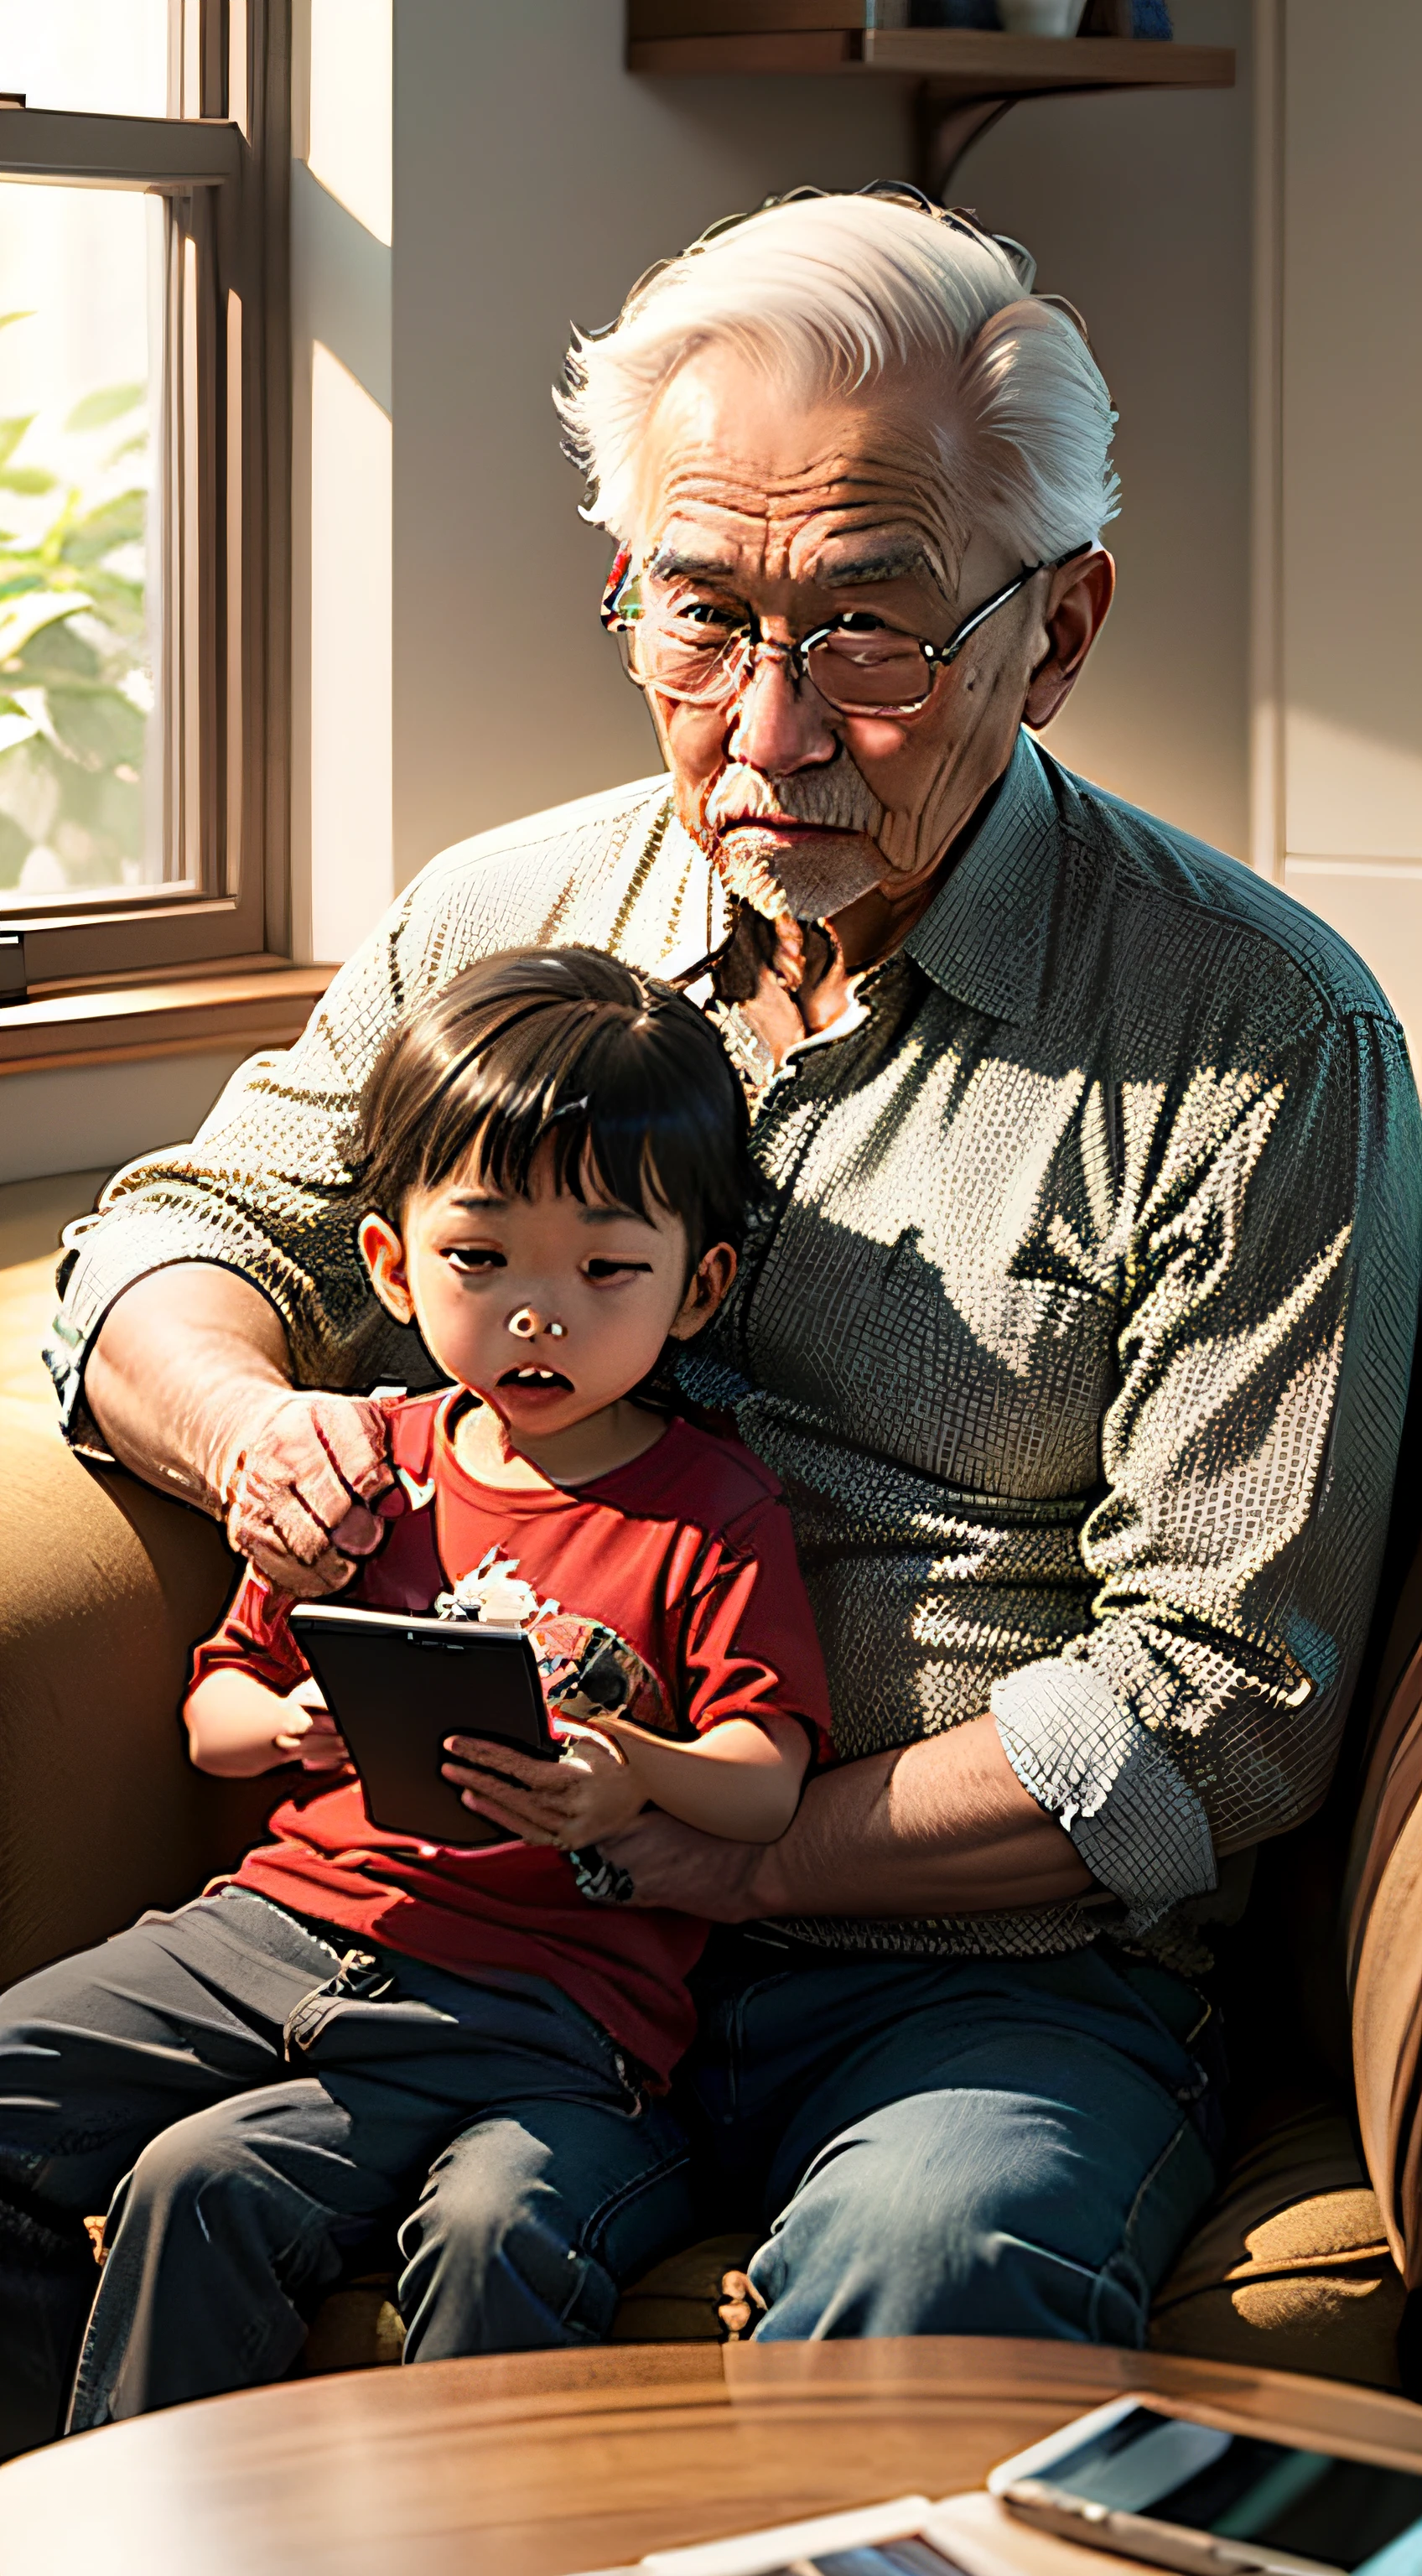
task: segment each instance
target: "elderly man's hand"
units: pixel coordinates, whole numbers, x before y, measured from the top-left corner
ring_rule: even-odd
[[[598,1849],[630,1877],[633,1891],[627,1902],[639,1908],[667,1908],[727,1924],[756,1920],[767,1908],[756,1899],[757,1873],[769,1848],[761,1844],[741,1844],[706,1834],[661,1812],[648,1809],[618,1833],[599,1836]]]
[[[378,1399],[299,1390],[278,1401],[236,1459],[225,1484],[228,1542],[274,1583],[300,1598],[336,1590],[349,1579],[355,1560],[372,1552],[379,1543],[383,1520],[404,1503],[391,1466],[387,1407]]]

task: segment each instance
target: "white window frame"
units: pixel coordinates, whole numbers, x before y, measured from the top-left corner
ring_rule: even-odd
[[[290,954],[288,835],[290,605],[290,386],[288,252],[290,0],[170,0],[170,116],[163,119],[0,107],[0,180],[130,189],[157,195],[165,204],[164,450],[156,485],[162,523],[161,671],[165,882],[134,889],[101,889],[0,911],[9,999],[21,990],[53,1007],[67,991],[280,961]]]

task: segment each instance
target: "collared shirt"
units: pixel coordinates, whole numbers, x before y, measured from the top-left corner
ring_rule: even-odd
[[[1063,771],[1025,736],[950,875],[900,950],[859,980],[856,1010],[763,1077],[753,1132],[773,1192],[730,1305],[684,1364],[690,1392],[733,1407],[740,1433],[784,1483],[825,1655],[840,1758],[901,1744],[992,1711],[1014,1771],[1073,1838],[1101,1898],[934,1921],[804,1922],[803,1937],[923,1952],[1029,1955],[1077,1947],[1107,1924],[1184,1964],[1228,1862],[1309,1813],[1326,1788],[1368,1620],[1386,1522],[1422,1280],[1422,1127],[1401,1030],[1363,965],[1328,928],[1262,879]],[[371,1317],[344,1150],[361,1085],[395,1013],[484,952],[525,942],[586,941],[664,974],[692,962],[722,928],[715,883],[657,779],[483,836],[436,859],[338,978],[297,1047],[241,1069],[192,1145],[129,1167],[77,1238],[54,1354],[79,1437],[83,1356],[109,1304],[128,1282],[172,1260],[217,1260],[254,1278],[284,1316],[300,1378],[339,1383]],[[366,1367],[414,1386],[433,1380],[419,1346],[392,1328]],[[759,1043],[743,1023],[727,1031],[753,1068]]]

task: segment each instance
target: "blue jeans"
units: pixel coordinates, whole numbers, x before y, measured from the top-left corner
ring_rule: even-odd
[[[716,1939],[696,1982],[702,2030],[680,2090],[704,2182],[750,2225],[768,2230],[748,2269],[765,2311],[754,2329],[758,2340],[939,2333],[1061,2338],[1142,2345],[1152,2295],[1214,2189],[1223,2151],[1222,2056],[1211,2010],[1183,1979],[1099,1946],[1060,1959],[943,1962],[808,1954],[770,1930]]]
[[[811,1957],[771,1935],[719,1938],[699,1979],[703,2030],[671,2105],[645,2098],[604,2032],[550,1986],[483,1987],[384,1952],[357,1978],[337,1976],[340,1940],[254,1897],[231,1891],[155,1919],[25,1981],[0,2002],[0,2454],[51,2438],[65,2415],[75,2429],[283,2375],[299,2354],[310,2309],[375,2232],[398,2221],[407,2360],[601,2341],[623,2284],[713,2219],[765,2228],[750,2274],[765,2307],[761,2337],[987,2332],[1140,2343],[1153,2289],[1214,2185],[1219,2100],[1200,2052],[1201,2002],[1183,1981],[1093,1950],[1057,1961],[962,1963]],[[97,2283],[82,2218],[108,2205],[108,2258]]]

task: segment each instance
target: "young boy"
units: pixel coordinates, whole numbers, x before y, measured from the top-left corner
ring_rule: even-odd
[[[684,2142],[658,2097],[693,2028],[685,1980],[705,1937],[692,1918],[588,1901],[586,1850],[649,1803],[732,1840],[774,1839],[791,1820],[808,1764],[828,1746],[824,1677],[779,1487],[742,1446],[667,1416],[641,1393],[668,1342],[696,1333],[728,1293],[754,1179],[741,1091],[711,1028],[691,1006],[594,951],[515,952],[474,965],[404,1021],[367,1085],[355,1164],[360,1247],[381,1304],[420,1334],[451,1386],[441,1395],[391,1402],[390,1531],[342,1597],[368,1607],[426,1611],[442,1598],[523,1620],[568,1745],[557,1766],[454,1736],[444,1768],[470,1808],[518,1838],[480,1846],[432,1846],[375,1827],[289,1629],[291,1601],[250,1569],[218,1634],[198,1649],[184,1716],[198,1767],[243,1776],[297,1763],[306,1776],[224,1888],[16,1988],[0,2027],[0,2164],[24,2154],[55,2219],[108,2199],[107,2256],[77,2365],[72,2428],[282,2374],[300,2351],[305,2315],[373,2225],[403,2211],[401,2298],[409,2359],[601,2338],[622,2281],[691,2226]],[[40,2103],[20,2061],[39,2044],[50,2054]],[[63,2354],[54,2297],[43,2324],[52,2360]]]

